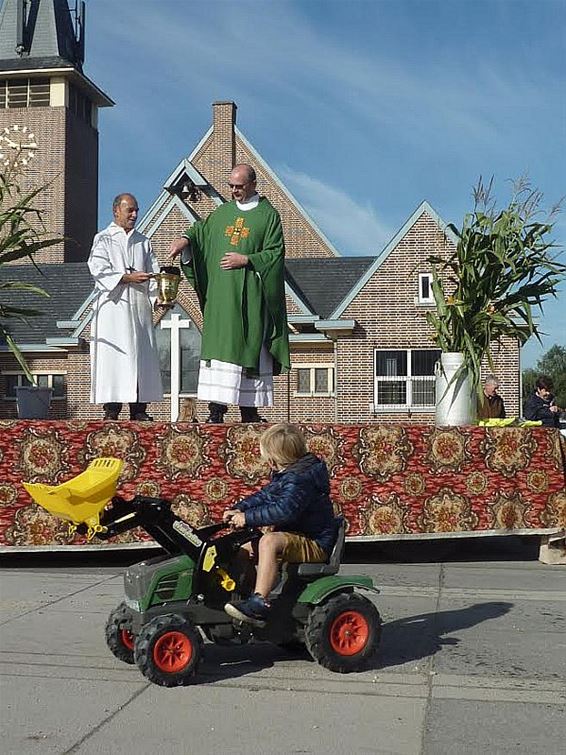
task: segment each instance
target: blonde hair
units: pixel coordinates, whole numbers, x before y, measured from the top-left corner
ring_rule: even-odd
[[[300,459],[308,453],[307,447],[303,434],[293,425],[285,423],[280,423],[269,428],[260,436],[260,450],[263,458],[268,461],[279,467],[286,467]]]

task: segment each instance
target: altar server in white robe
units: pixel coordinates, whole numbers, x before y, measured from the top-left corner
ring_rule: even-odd
[[[135,197],[127,192],[117,196],[113,203],[114,222],[95,236],[88,262],[89,269],[94,279],[97,296],[93,306],[93,317],[91,325],[91,403],[104,405],[104,419],[117,420],[124,402],[130,404],[130,419],[140,421],[152,420],[146,411],[148,402],[163,400],[163,393],[158,355],[153,324],[152,311],[157,291],[155,280],[151,278],[152,273],[159,272],[159,266],[148,238],[135,229],[139,209]]]

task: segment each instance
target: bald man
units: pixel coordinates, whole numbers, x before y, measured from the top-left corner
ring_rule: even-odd
[[[152,419],[146,412],[148,402],[163,400],[163,394],[158,353],[153,326],[152,307],[157,292],[152,273],[159,272],[159,265],[153,253],[149,239],[135,229],[139,208],[135,197],[129,193],[122,193],[115,198],[113,204],[113,223],[95,236],[88,262],[89,269],[94,279],[97,296],[93,306],[93,319],[91,325],[91,403],[103,404],[105,420],[118,420],[124,401],[130,404],[130,420],[147,421]]]
[[[171,245],[171,256],[181,255],[184,272],[197,293],[203,314],[202,340],[198,390],[198,398],[209,402],[209,423],[222,423],[229,404],[239,405],[242,422],[261,422],[259,408],[273,405],[273,375],[289,369],[290,363],[284,280],[284,240],[279,214],[265,197],[260,197],[256,190],[256,173],[249,164],[239,164],[232,169],[228,182],[232,200],[217,207],[205,220],[194,223],[181,238],[175,239]]]

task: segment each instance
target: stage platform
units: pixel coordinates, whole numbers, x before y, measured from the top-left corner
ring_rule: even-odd
[[[393,540],[434,537],[453,538],[473,535],[548,534],[566,530],[566,494],[565,441],[557,429],[512,427],[498,428],[441,428],[429,425],[374,423],[341,425],[301,425],[311,451],[325,458],[330,472],[332,495],[336,511],[346,516],[348,540]],[[68,535],[66,522],[55,519],[33,503],[21,485],[22,481],[58,484],[80,473],[95,457],[116,456],[125,462],[117,493],[130,498],[137,493],[169,499],[178,515],[197,526],[219,520],[224,509],[267,482],[268,470],[259,457],[259,438],[266,425],[224,425],[115,422],[48,421],[0,421],[0,547],[1,551],[86,547],[84,537]],[[99,549],[149,544],[146,533],[134,531],[106,543],[96,543]]]

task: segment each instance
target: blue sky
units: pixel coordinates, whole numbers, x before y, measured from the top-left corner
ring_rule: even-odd
[[[495,177],[496,195],[502,203],[509,198],[509,181],[525,173],[542,192],[549,207],[566,193],[566,3],[560,0],[245,0],[87,0],[87,74],[116,102],[116,107],[100,112],[100,223],[107,222],[112,196],[123,190],[135,191],[143,213],[156,197],[169,173],[193,148],[211,124],[211,102],[230,99],[238,104],[238,126],[343,254],[377,254],[424,198],[447,220],[458,225],[472,204],[471,191],[479,176]],[[523,350],[523,366],[530,366],[552,343],[566,344],[566,290],[564,286],[558,300],[547,303],[542,319],[543,347],[533,340]],[[566,216],[563,211],[555,227],[555,238],[563,247],[566,240]]]

